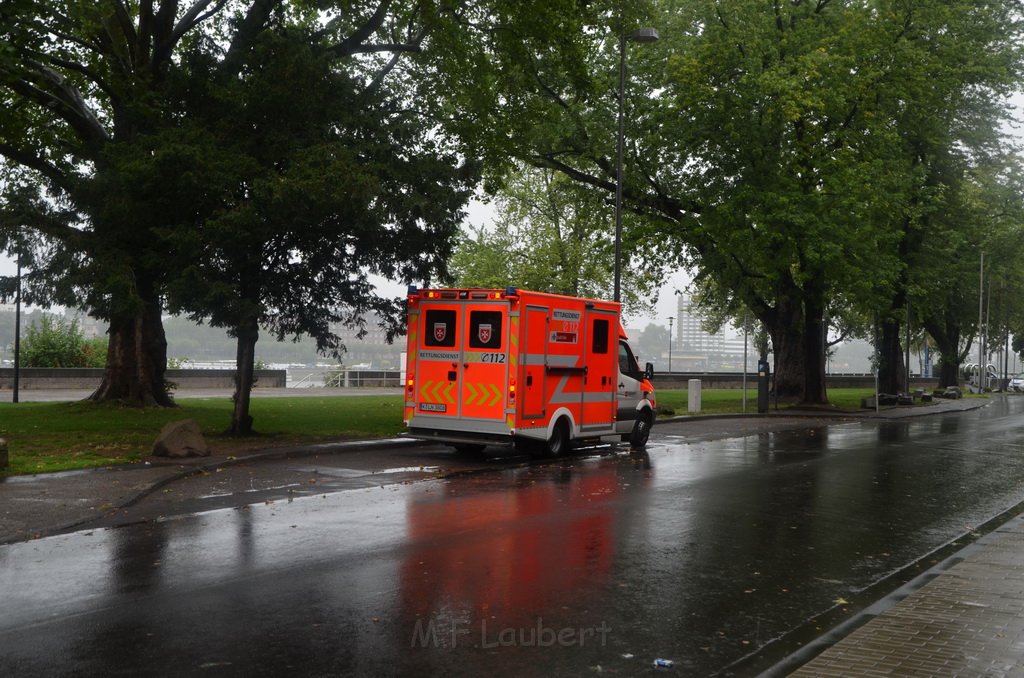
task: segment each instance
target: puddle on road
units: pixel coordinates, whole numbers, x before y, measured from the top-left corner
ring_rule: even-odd
[[[414,473],[418,472],[427,473],[436,473],[442,469],[438,466],[410,466],[408,467],[400,467],[373,471],[372,474],[376,475],[398,473]]]

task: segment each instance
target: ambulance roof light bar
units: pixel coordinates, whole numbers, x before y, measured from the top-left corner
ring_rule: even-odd
[[[415,285],[410,284],[407,288],[407,294],[410,296],[417,296],[423,293],[426,299],[452,298],[467,299],[470,295],[469,290],[449,290],[445,292],[434,290],[421,290]],[[503,292],[497,292],[489,293],[488,297],[495,299],[519,296],[518,289],[514,286],[507,286]]]

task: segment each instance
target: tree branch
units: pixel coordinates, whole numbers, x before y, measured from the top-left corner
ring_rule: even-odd
[[[197,0],[197,2],[187,11],[173,28],[169,37],[169,41],[171,45],[176,44],[187,32],[207,19],[217,14],[226,4],[227,0]],[[215,3],[213,7],[204,13],[203,10],[207,8],[211,3]]]
[[[7,85],[15,92],[42,106],[54,109],[76,132],[85,141],[103,141],[109,138],[107,132],[89,109],[80,93],[73,87],[68,84],[66,78],[43,64],[33,61],[28,62],[38,70],[23,75],[7,72],[15,76]],[[41,80],[49,83],[55,91],[51,91],[36,86],[32,81]]]
[[[136,64],[143,64],[148,62],[150,55],[150,43],[153,33],[153,0],[140,0],[139,7],[138,29],[136,34],[135,51],[134,59]]]
[[[397,65],[404,52],[420,50],[420,46],[428,31],[424,28],[413,40],[409,46],[415,49],[396,51],[388,62],[373,78],[366,88],[366,92],[374,92],[379,88],[383,81],[393,70]]]
[[[47,54],[32,52],[27,52],[30,56],[58,67],[79,73],[95,84],[102,91],[112,98],[116,98],[116,94],[108,83],[99,74],[83,65],[76,62],[69,61]]]
[[[115,17],[122,33],[125,37],[127,42],[131,48],[129,52],[133,67],[137,67],[139,62],[138,57],[137,48],[139,41],[139,37],[132,22],[130,14],[122,0],[116,0],[114,3],[114,9]],[[142,13],[140,10],[140,19]]]
[[[383,24],[393,0],[382,0],[372,16],[349,36],[329,50],[338,56],[347,56],[358,53],[357,47],[377,31]]]
[[[44,176],[67,193],[71,192],[71,182],[66,174],[53,164],[36,155],[17,148],[9,144],[0,143],[0,154],[18,164],[36,171]]]
[[[241,68],[243,53],[250,49],[257,36],[265,27],[273,8],[281,2],[281,0],[254,0],[238,28],[221,65],[221,73],[225,76],[236,76]]]

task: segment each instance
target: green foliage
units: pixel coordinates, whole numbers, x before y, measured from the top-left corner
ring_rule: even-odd
[[[359,327],[366,312],[374,310],[394,333],[400,329],[400,303],[376,297],[368,274],[408,281],[442,277],[463,208],[478,175],[475,150],[453,137],[462,89],[449,86],[465,81],[443,52],[455,43],[476,51],[493,33],[465,20],[472,16],[515,23],[540,38],[557,35],[536,17],[572,13],[572,3],[534,3],[539,12],[521,16],[514,2],[474,2],[436,7],[413,3],[313,3],[228,1],[186,11],[170,0],[148,3],[22,0],[4,3],[0,34],[0,152],[10,163],[3,228],[29,228],[38,238],[30,253],[36,299],[84,306],[113,323],[111,333],[121,347],[147,346],[140,355],[113,351],[124,385],[144,374],[150,384],[160,384],[161,349],[160,304],[228,329],[251,349],[261,325],[279,337],[311,335],[324,353],[343,349],[330,327],[336,321]],[[500,49],[520,47],[522,33]],[[0,247],[11,248],[11,237],[0,234]]]
[[[61,317],[44,314],[38,321],[33,321],[27,330],[21,344],[21,360],[24,367],[58,368],[102,367],[106,359],[107,339],[100,337],[86,340],[77,320],[68,321]]]
[[[85,363],[84,367],[93,368],[103,368],[106,364],[109,341],[105,336],[86,339],[83,348],[83,352],[85,355]]]
[[[168,356],[167,363],[167,367],[170,369],[189,369],[194,365],[194,361],[190,358],[186,356]]]
[[[495,197],[496,219],[492,228],[479,227],[461,239],[451,260],[451,271],[458,285],[502,288],[511,285],[522,288],[584,297],[609,299],[613,297],[614,243],[613,209],[598,191],[584,187],[549,169],[539,169],[520,165],[510,170],[503,187]],[[642,269],[631,266],[631,251],[624,250],[622,297],[628,313],[648,313],[653,306],[652,291],[656,280]]]
[[[581,184],[610,194],[613,189],[618,29],[653,24],[662,36],[656,44],[627,46],[625,203],[628,216],[626,241],[641,243],[639,263],[659,272],[667,265],[694,269],[701,292],[715,291],[714,306],[731,314],[747,308],[771,334],[780,392],[815,403],[824,399],[824,320],[842,317],[842,326],[863,329],[876,310],[885,320],[895,318],[909,292],[923,292],[912,307],[941,309],[948,301],[930,282],[945,274],[911,255],[927,240],[963,253],[970,248],[972,226],[953,215],[959,203],[994,208],[996,191],[983,190],[978,203],[969,198],[980,175],[1003,163],[1004,97],[1021,86],[1021,15],[1015,3],[926,0],[909,5],[880,0],[863,3],[819,2],[764,3],[756,0],[659,0],[634,6],[627,16],[576,17],[592,23],[578,33],[575,47],[588,71],[551,68],[563,52],[528,59],[526,69],[481,68],[500,84],[489,103],[503,122],[493,130],[507,156],[559,171]],[[931,224],[960,222],[955,234]],[[516,82],[523,97],[501,97]],[[984,212],[963,213],[973,225]]]

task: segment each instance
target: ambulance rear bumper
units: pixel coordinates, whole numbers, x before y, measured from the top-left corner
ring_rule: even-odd
[[[457,420],[437,421],[433,418],[416,416],[409,423],[407,435],[413,438],[450,443],[483,444],[502,446],[513,446],[512,432],[504,422],[481,420]]]

